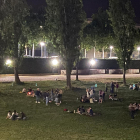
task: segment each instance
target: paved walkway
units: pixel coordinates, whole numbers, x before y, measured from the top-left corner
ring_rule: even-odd
[[[55,75],[39,74],[33,74],[29,75],[25,74],[24,75],[20,75],[20,80],[24,82],[25,81],[39,81],[54,80],[66,80],[66,76],[64,75]],[[95,80],[104,79],[109,79],[122,78],[122,75],[118,74],[98,74],[96,75],[79,75],[79,80],[93,80],[97,79]],[[7,74],[5,75],[0,75],[0,82],[10,82],[14,81],[14,75],[11,75]],[[140,78],[140,74],[128,74],[127,73],[126,78]],[[76,78],[75,74],[74,76],[73,74],[71,77],[72,80],[75,80]]]

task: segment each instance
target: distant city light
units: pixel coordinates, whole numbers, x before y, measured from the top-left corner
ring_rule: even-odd
[[[8,59],[7,61],[6,59],[6,65],[11,65],[12,63],[12,61]]]
[[[91,61],[90,59],[90,64],[93,65],[95,65],[96,62],[93,58]]]
[[[52,61],[52,65],[55,66],[59,65],[58,64],[58,60],[57,59],[53,59]]]

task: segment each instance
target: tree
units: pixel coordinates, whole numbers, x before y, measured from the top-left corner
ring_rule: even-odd
[[[134,21],[135,13],[134,15],[134,10],[131,4],[131,1],[129,0],[109,0],[109,10],[108,12],[113,29],[115,36],[115,50],[117,54],[119,63],[122,68],[123,68],[123,82],[125,86],[126,82],[125,74],[130,62],[130,58],[134,49],[134,42],[135,44],[134,35],[135,31],[134,28],[135,24]]]
[[[110,21],[108,20],[108,16],[107,12],[102,10],[102,8],[99,8],[98,13],[92,15],[92,21],[89,25],[88,23],[87,25],[84,29],[83,44],[86,49],[91,49],[94,45],[94,49],[96,47],[97,50],[105,52],[104,51],[104,50],[108,50],[109,46],[112,42],[112,38],[113,34],[112,27],[110,25]]]
[[[27,25],[26,22],[26,18],[28,15],[28,9],[29,11],[27,4],[25,0],[1,0],[1,4],[0,8],[3,17],[1,23],[1,32],[3,41],[6,42],[6,47],[7,45],[6,52],[9,57],[10,55],[13,60],[13,64],[15,77],[15,81],[16,83],[20,83],[20,81],[18,73],[18,67],[25,48],[25,43],[27,42],[26,29]]]
[[[47,35],[53,44],[56,48],[63,60],[64,65],[66,69],[66,73],[67,85],[68,88],[71,88],[71,71],[73,67],[75,60],[79,54],[79,50],[78,46],[80,45],[80,41],[82,33],[83,25],[85,17],[85,14],[82,9],[83,3],[82,5],[82,0],[58,0],[60,1],[52,0],[46,0],[47,4],[46,17],[46,29]]]

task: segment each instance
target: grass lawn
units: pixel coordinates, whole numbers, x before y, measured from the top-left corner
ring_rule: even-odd
[[[96,82],[88,81],[73,81],[72,83],[75,89],[67,91],[66,89],[63,95],[63,100],[62,105],[58,107],[53,103],[51,103],[46,107],[44,103],[39,104],[35,104],[35,98],[27,97],[24,93],[19,93],[24,87],[27,88],[31,87],[35,90],[37,87],[35,86],[36,82],[27,82],[23,85],[14,85],[13,87],[11,83],[0,83],[0,140],[62,140],[140,140],[140,113],[138,112],[134,120],[132,121],[129,114],[128,107],[130,102],[140,102],[140,91],[131,91],[126,87],[121,86],[119,90],[118,96],[124,100],[122,102],[118,101],[114,101],[108,100],[108,95],[106,93],[106,101],[102,104],[95,103],[93,104],[89,104],[87,103],[83,104],[77,101],[77,98],[86,93],[84,89],[93,86]],[[90,106],[92,107],[94,112],[98,112],[103,115],[97,115],[93,117],[85,116],[72,113],[63,112],[63,108],[67,108],[72,111],[82,104],[86,108]],[[65,88],[65,81],[47,81],[43,82],[38,82],[38,86],[42,91],[47,90],[53,88]],[[8,110],[17,110],[18,112],[23,111],[27,115],[28,119],[25,121],[14,121],[5,119],[7,114]],[[98,92],[100,89],[104,90],[104,84],[98,81],[98,87],[96,90],[96,96],[98,96]],[[133,79],[129,79],[128,83],[137,82],[138,80]]]

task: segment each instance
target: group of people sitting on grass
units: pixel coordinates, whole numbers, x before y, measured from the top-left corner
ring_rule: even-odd
[[[130,84],[129,89],[136,90],[136,91],[140,90],[140,84],[139,83],[137,84]]]
[[[95,90],[93,86],[91,89],[87,88],[86,91],[86,95],[82,95],[80,99],[81,102],[86,103],[90,103],[88,102],[93,103],[98,101],[95,99],[94,93],[95,95]]]
[[[135,115],[136,114],[139,109],[140,111],[140,104],[136,103],[130,103],[129,107],[128,105],[129,112],[130,110],[131,119],[134,119]]]
[[[26,120],[26,116],[25,113],[21,112],[19,113],[15,111],[17,110],[14,110],[11,114],[11,111],[8,111],[8,113],[6,119],[17,120]]]
[[[91,89],[87,88],[86,91],[86,95],[82,95],[80,99],[81,102],[86,103],[93,103],[98,101],[95,99],[95,91],[94,87],[91,87]],[[111,82],[110,87],[110,93],[112,94],[109,95],[109,99],[114,100],[118,100],[116,92],[117,93],[118,92],[119,84],[117,83]],[[98,93],[99,97],[99,101],[98,99],[99,103],[102,103],[104,100],[105,102],[105,93],[109,92],[108,91],[108,83],[106,83],[105,86],[105,91],[101,90],[99,90],[99,95]],[[114,90],[115,88],[115,92],[114,94]]]
[[[33,88],[29,88],[27,92],[26,91],[25,87],[22,91],[22,93],[27,93],[27,96],[34,97],[36,97],[36,103],[40,103],[40,99],[42,98],[44,100],[42,101],[46,103],[46,106],[48,106],[48,104],[54,101],[57,106],[59,106],[61,104],[62,100],[62,96],[63,92],[62,89],[58,89],[58,88],[54,90],[53,89],[45,91],[43,92],[39,90],[41,89],[37,88],[38,89],[34,92],[35,91],[31,89]]]

